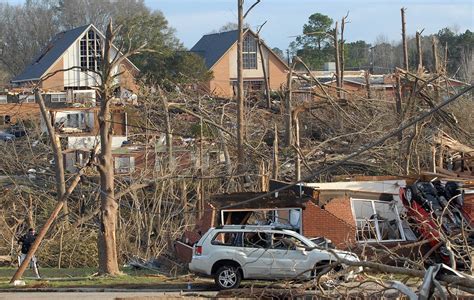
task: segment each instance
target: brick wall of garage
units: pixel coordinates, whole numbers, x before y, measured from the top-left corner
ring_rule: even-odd
[[[306,209],[303,212],[303,234],[308,237],[315,237],[322,236],[331,240],[336,247],[341,248],[347,248],[355,242],[356,232],[355,222],[353,218],[350,201],[347,197],[342,199],[335,199],[325,206],[324,209],[316,205],[312,202],[308,202]]]

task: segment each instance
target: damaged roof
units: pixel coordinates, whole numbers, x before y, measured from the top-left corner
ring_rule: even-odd
[[[306,208],[306,202],[310,201],[312,198],[307,196],[299,197],[292,191],[282,191],[284,192],[279,192],[277,197],[274,196],[275,194],[253,201],[247,202],[248,200],[267,194],[266,192],[245,192],[225,194],[221,194],[212,196],[209,202],[215,209],[255,209],[278,208]]]
[[[39,80],[47,71],[64,53],[78,38],[82,36],[85,31],[92,25],[90,24],[66,31],[58,33],[43,50],[39,56],[35,58],[31,64],[27,66],[23,72],[11,80],[12,83],[19,82]]]

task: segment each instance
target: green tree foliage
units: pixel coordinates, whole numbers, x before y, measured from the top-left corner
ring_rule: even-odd
[[[280,48],[276,47],[272,48],[272,51],[277,55],[284,61],[286,62],[287,58],[285,54]]]
[[[333,47],[331,37],[329,35],[333,21],[330,17],[319,13],[315,13],[310,16],[307,23],[303,27],[303,34],[297,37],[295,41],[290,44],[290,48],[292,52],[300,57],[314,69],[321,68],[325,62],[332,61],[333,51]]]
[[[474,33],[468,29],[464,33],[456,34],[449,28],[444,28],[437,33],[437,37],[439,41],[439,46],[444,48],[447,43],[448,49],[448,54],[447,69],[448,73],[456,76],[465,80],[470,80],[470,73],[472,73],[472,53],[474,49]]]
[[[141,74],[147,79],[168,86],[175,84],[191,83],[197,81],[206,81],[210,79],[210,74],[206,67],[202,58],[187,51],[175,36],[175,30],[169,27],[167,20],[161,12],[157,11],[151,12],[146,10],[146,12],[129,16],[122,17],[118,21],[122,26],[122,34],[120,39],[127,47],[130,45],[134,48],[146,43],[146,50],[136,55],[131,58],[134,63],[141,70]]]
[[[359,41],[347,43],[345,45],[345,69],[363,69],[367,68],[370,64],[369,58],[369,54],[371,45],[366,43],[365,41],[359,40]]]

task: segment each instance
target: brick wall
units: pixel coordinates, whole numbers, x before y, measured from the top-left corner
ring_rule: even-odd
[[[281,85],[285,85],[287,82],[288,67],[282,63],[282,62],[271,53],[269,53],[269,71],[268,69],[269,75],[269,81],[270,89],[273,90],[279,90],[281,86]]]
[[[306,208],[303,212],[303,235],[310,237],[322,236],[331,240],[336,247],[344,249],[354,243],[356,235],[355,223],[353,219],[349,199],[336,199],[335,203],[331,206],[326,205],[327,210],[320,207],[309,201]]]
[[[229,57],[229,53],[226,53],[217,63],[212,69],[213,74],[214,78],[210,82],[210,92],[211,92],[218,96],[231,98],[233,95],[233,91],[230,82]]]
[[[58,70],[60,70],[64,68],[64,62],[62,57],[48,72],[48,73],[52,73],[56,71],[60,71],[59,72],[48,78],[40,84],[43,89],[49,89],[57,91],[61,91],[64,90],[64,72]]]

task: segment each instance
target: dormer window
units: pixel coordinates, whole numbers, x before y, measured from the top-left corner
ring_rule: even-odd
[[[82,38],[80,42],[80,58],[81,68],[84,70],[96,71],[100,71],[101,61],[102,56],[101,55],[102,51],[101,40],[100,36],[91,28]]]
[[[257,69],[257,44],[256,40],[252,35],[248,34],[247,34],[244,39],[243,44],[243,68],[246,69]]]

